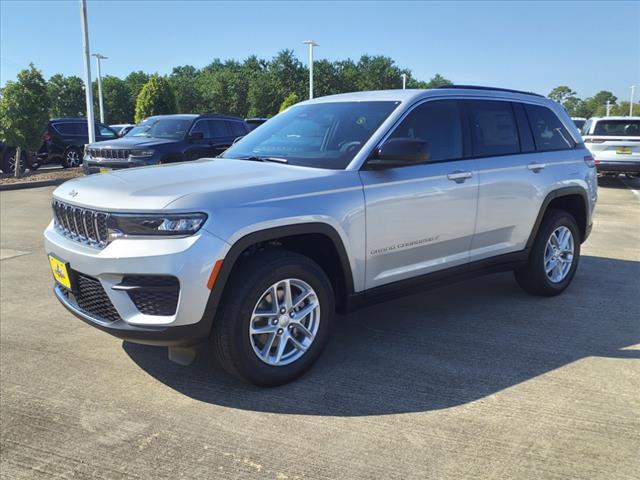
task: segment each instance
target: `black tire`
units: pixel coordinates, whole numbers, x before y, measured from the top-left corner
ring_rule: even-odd
[[[61,162],[62,168],[74,168],[82,166],[82,155],[80,149],[76,147],[69,147],[65,152],[62,158]]]
[[[290,382],[307,371],[320,355],[326,344],[335,313],[334,293],[330,282],[323,270],[309,258],[286,250],[272,249],[253,255],[235,267],[226,286],[220,307],[217,313],[212,335],[216,357],[225,370],[244,381],[261,386],[276,386]],[[311,344],[302,357],[290,364],[279,366],[270,365],[262,361],[253,350],[249,333],[249,327],[253,310],[263,294],[269,287],[279,281],[288,278],[296,278],[305,282],[315,290],[320,306],[320,320],[317,332]]]
[[[571,214],[562,210],[550,210],[545,215],[531,250],[528,261],[526,266],[515,271],[515,278],[520,287],[529,293],[541,296],[554,296],[560,294],[568,287],[576,273],[580,257],[580,247],[581,237],[577,222]],[[568,228],[573,236],[573,259],[570,269],[562,281],[556,283],[552,282],[545,271],[544,257],[547,243],[553,232],[561,226]]]
[[[2,160],[2,166],[1,166],[3,173],[8,174],[14,174],[16,148],[7,148],[4,153]],[[23,149],[21,152],[20,172],[24,172],[27,161],[27,157],[26,153]]]

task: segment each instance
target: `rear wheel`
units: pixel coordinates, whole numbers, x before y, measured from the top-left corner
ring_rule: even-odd
[[[70,147],[65,153],[62,160],[61,165],[62,163],[63,168],[73,168],[81,166],[82,160],[80,150],[76,147]]]
[[[520,269],[515,271],[515,276],[518,283],[524,290],[530,293],[543,296],[553,296],[563,292],[571,282],[575,274],[578,265],[580,254],[580,233],[574,217],[566,211],[556,210],[550,210],[545,216],[531,251],[527,265]]]
[[[217,357],[227,371],[248,382],[264,386],[273,386],[286,383],[298,377],[311,367],[325,346],[335,310],[333,289],[325,273],[317,264],[308,258],[292,252],[276,249],[255,255],[242,263],[233,273],[226,287],[213,332],[213,339]]]

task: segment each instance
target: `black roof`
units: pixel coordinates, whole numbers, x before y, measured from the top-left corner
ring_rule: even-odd
[[[435,88],[442,89],[462,89],[475,90],[496,91],[514,93],[529,95],[545,98],[544,96],[533,92],[522,91],[518,90],[494,87],[485,86],[463,85],[444,85]]]
[[[174,114],[158,115],[154,115],[145,119],[146,120],[153,118],[160,118],[169,117],[181,119],[211,118],[225,119],[243,121],[243,119],[239,117],[235,116],[218,114],[213,113],[213,114],[208,113],[206,114]]]

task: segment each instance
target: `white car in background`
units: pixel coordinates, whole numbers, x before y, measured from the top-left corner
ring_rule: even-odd
[[[594,117],[588,120],[582,128],[582,135],[586,146],[590,151],[595,161],[597,169],[600,174],[609,175],[625,174],[634,177],[640,177],[640,117]]]
[[[579,131],[581,132],[583,127],[587,120],[586,118],[582,117],[571,117],[571,119],[578,130]]]

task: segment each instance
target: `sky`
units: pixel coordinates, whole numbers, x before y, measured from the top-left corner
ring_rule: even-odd
[[[241,60],[253,54],[269,59],[282,49],[292,49],[306,65],[307,53],[303,41],[311,38],[321,45],[315,49],[315,57],[336,60],[377,54],[391,56],[400,67],[411,69],[415,78],[426,81],[438,72],[458,84],[487,85],[526,90],[546,94],[557,85],[569,85],[582,99],[602,90],[610,90],[621,100],[629,100],[630,85],[637,84],[636,99],[640,96],[640,2],[589,1],[547,2],[393,2],[389,1],[329,2],[227,2],[148,0],[116,1],[88,0],[90,50],[110,57],[102,63],[102,74],[123,77],[134,70],[167,74],[175,66],[189,64],[202,68],[216,58]],[[18,71],[33,62],[47,78],[56,73],[83,76],[79,0],[28,1],[0,0],[0,85],[14,79]]]

